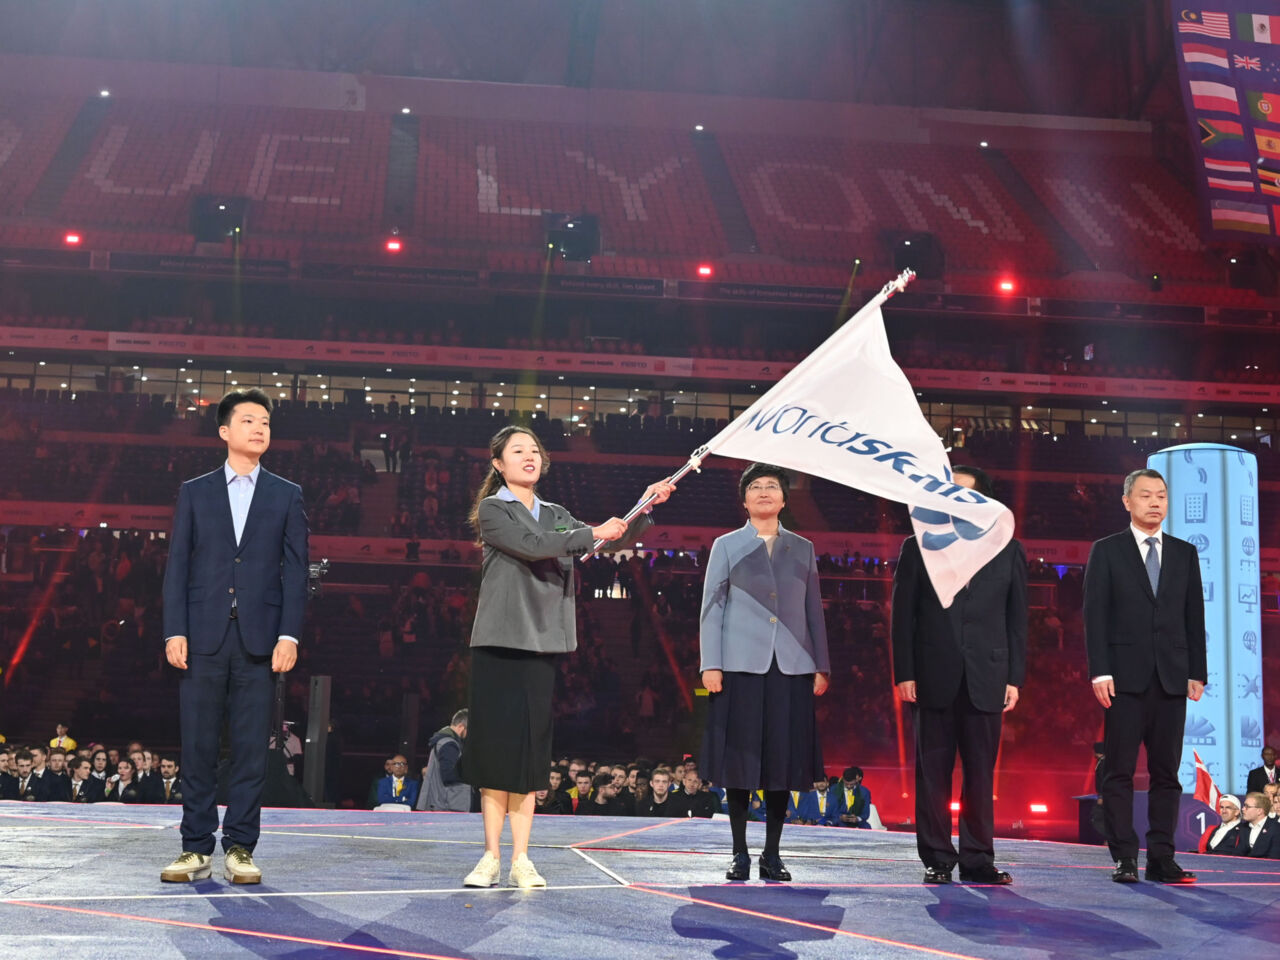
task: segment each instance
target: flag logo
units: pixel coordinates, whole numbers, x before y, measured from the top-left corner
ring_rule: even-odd
[[[1206,158],[1203,163],[1207,170],[1225,173],[1251,174],[1253,170],[1252,164],[1246,161],[1236,161],[1211,158]]]
[[[1236,89],[1228,84],[1209,81],[1191,81],[1189,85],[1195,110],[1226,112],[1239,115],[1240,111]]]
[[[1194,795],[1195,799],[1216,810],[1220,795],[1220,791],[1214,782],[1206,765],[1199,756],[1197,752],[1193,750],[1193,755],[1196,773],[1196,781]]]
[[[1189,69],[1199,69],[1213,71],[1229,72],[1229,63],[1226,50],[1221,48],[1199,43],[1189,42],[1182,45],[1182,56]]]
[[[1214,229],[1225,230],[1235,230],[1268,235],[1272,233],[1269,215],[1265,207],[1254,204],[1215,199],[1211,201],[1211,220]]]
[[[1261,71],[1262,67],[1260,57],[1251,57],[1236,54],[1233,58],[1234,65],[1237,69],[1244,70]]]
[[[1262,130],[1255,130],[1255,140],[1259,155],[1263,157],[1280,160],[1280,131]]]
[[[1178,32],[1197,34],[1225,39],[1231,39],[1229,16],[1224,12],[1199,12],[1191,10],[1183,10],[1178,25]]]
[[[1249,42],[1272,44],[1280,43],[1276,37],[1280,30],[1280,16],[1261,14],[1238,13],[1235,17],[1237,38]]]
[[[1201,133],[1201,142],[1204,147],[1216,146],[1226,141],[1243,141],[1243,128],[1241,124],[1230,121],[1204,118],[1199,118],[1198,123]]]
[[[1280,119],[1280,94],[1267,92],[1246,91],[1245,95],[1249,110],[1255,120],[1265,122],[1275,122]]]

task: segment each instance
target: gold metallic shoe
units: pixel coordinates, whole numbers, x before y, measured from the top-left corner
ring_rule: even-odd
[[[191,851],[184,851],[178,858],[161,871],[161,880],[165,882],[191,882],[196,880],[207,879],[211,876],[211,856]]]
[[[261,870],[254,864],[252,855],[248,849],[238,845],[232,847],[226,852],[224,864],[224,875],[226,880],[235,884],[256,884],[261,882],[262,876]]]

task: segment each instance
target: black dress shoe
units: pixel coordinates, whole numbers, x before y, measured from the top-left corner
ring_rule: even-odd
[[[934,866],[926,867],[923,883],[928,884],[948,884],[952,882],[952,878],[950,869]]]
[[[1007,872],[998,869],[993,866],[985,866],[969,872],[962,867],[959,873],[960,881],[967,883],[998,885],[1007,885],[1013,882],[1011,875]]]
[[[791,881],[792,877],[778,855],[761,855],[758,861],[759,879],[783,882]]]
[[[1114,882],[1121,883],[1138,883],[1139,879],[1136,858],[1121,858],[1116,864],[1111,877]]]
[[[745,881],[750,879],[750,858],[748,853],[735,853],[732,858],[731,863],[726,873],[726,879],[732,881]]]
[[[1185,871],[1176,863],[1172,857],[1148,861],[1145,873],[1147,881],[1169,884],[1188,884],[1196,882],[1196,876],[1193,872]]]

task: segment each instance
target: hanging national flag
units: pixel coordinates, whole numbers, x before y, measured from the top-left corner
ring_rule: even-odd
[[[1213,780],[1206,766],[1199,756],[1197,751],[1193,751],[1196,773],[1196,780],[1194,794],[1194,799],[1203,803],[1216,811],[1221,794]]]
[[[1262,71],[1261,57],[1255,57],[1245,56],[1237,54],[1233,58],[1234,66],[1238,69],[1243,70]]]
[[[1206,178],[1208,184],[1211,188],[1236,192],[1253,193],[1255,188],[1252,180],[1248,179],[1244,180],[1211,175]]]
[[[1194,108],[1199,110],[1227,112],[1239,115],[1240,111],[1235,88],[1228,84],[1209,81],[1193,81],[1189,83]]]
[[[1228,14],[1221,12],[1200,12],[1189,10],[1183,10],[1178,25],[1178,32],[1198,34],[1226,39],[1230,39],[1231,35]]]
[[[1270,170],[1260,166],[1257,171],[1260,192],[1268,195],[1280,197],[1280,170]]]
[[[1250,112],[1255,120],[1263,122],[1280,122],[1280,93],[1246,91],[1245,96]]]
[[[1253,165],[1246,161],[1237,161],[1206,158],[1203,163],[1207,170],[1224,173],[1249,174],[1253,173]]]
[[[1237,38],[1244,41],[1269,44],[1280,43],[1280,38],[1276,37],[1280,32],[1280,16],[1274,15],[1239,13],[1235,16]]]
[[[1229,63],[1226,49],[1199,43],[1189,42],[1183,44],[1181,48],[1183,61],[1188,65],[1188,69],[1225,73],[1229,73]]]
[[[1280,131],[1272,130],[1261,130],[1255,129],[1255,139],[1259,156],[1275,159],[1280,159]]]
[[[1241,124],[1230,121],[1216,119],[1200,118],[1198,124],[1201,131],[1201,143],[1205,148],[1216,146],[1226,141],[1243,141],[1243,129]]]
[[[1014,531],[1014,516],[1006,506],[954,482],[947,453],[933,426],[922,416],[915,391],[891,355],[880,306],[886,297],[882,292],[707,444],[705,452],[752,461],[773,463],[908,505],[927,572],[942,605],[949,608],[957,592],[1010,542]]]
[[[1213,229],[1241,231],[1268,235],[1272,234],[1271,222],[1266,208],[1258,205],[1217,199],[1213,199],[1210,208]]]

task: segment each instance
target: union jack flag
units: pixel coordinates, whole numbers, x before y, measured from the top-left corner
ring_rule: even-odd
[[[1260,57],[1254,57],[1239,55],[1233,55],[1233,62],[1236,69],[1262,71]]]

